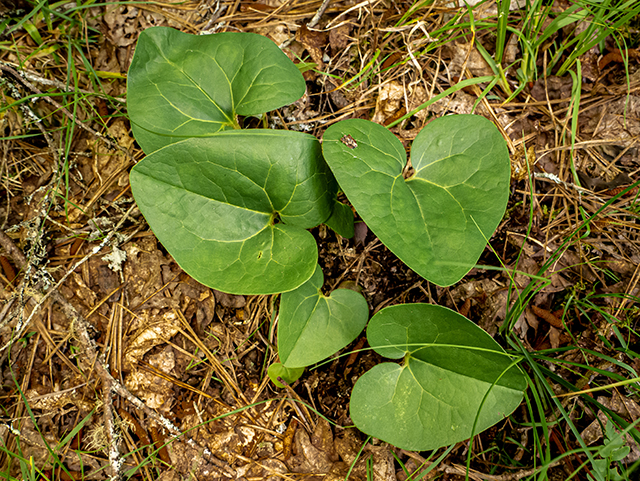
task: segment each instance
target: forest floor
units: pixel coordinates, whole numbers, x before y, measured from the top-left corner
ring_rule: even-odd
[[[639,229],[640,37],[638,12],[618,26],[614,7],[626,2],[607,2],[607,11],[583,10],[560,25],[553,20],[579,1],[534,2],[538,11],[512,9],[502,36],[496,2],[488,1],[470,10],[447,2],[226,0],[167,0],[163,2],[31,2],[12,0],[0,6],[1,163],[0,212],[0,477],[7,479],[194,479],[415,480],[626,479],[640,458],[639,340],[640,240]],[[354,381],[382,358],[366,348],[364,333],[333,360],[309,371],[285,390],[274,387],[265,370],[275,360],[277,296],[233,296],[204,287],[184,273],[150,231],[131,194],[128,172],[144,155],[132,136],[126,108],[126,75],[140,32],[152,26],[168,26],[193,34],[239,31],[267,35],[297,63],[306,62],[307,93],[293,105],[268,114],[268,123],[321,137],[326,128],[341,119],[364,118],[388,126],[407,148],[425,123],[443,115],[477,113],[493,121],[506,138],[513,168],[508,210],[478,264],[459,284],[445,288],[432,285],[409,269],[369,231],[347,240],[322,227],[314,229],[326,282],[357,281],[373,313],[393,304],[421,302],[444,305],[461,313],[490,333],[504,348],[528,353],[522,367],[532,381],[521,406],[508,418],[474,438],[431,453],[405,451],[368,437],[352,427],[348,407]],[[498,81],[455,88],[460,80],[492,76]],[[405,119],[405,115],[450,88],[452,92]]]

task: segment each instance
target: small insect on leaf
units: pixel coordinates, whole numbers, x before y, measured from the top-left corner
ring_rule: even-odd
[[[340,140],[342,143],[351,149],[353,149],[357,147],[357,142],[354,140],[352,136],[347,134],[348,135],[343,136]]]

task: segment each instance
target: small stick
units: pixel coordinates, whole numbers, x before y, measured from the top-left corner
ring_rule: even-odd
[[[103,401],[103,420],[107,435],[109,450],[109,464],[111,472],[110,479],[116,481],[121,480],[121,469],[124,463],[119,451],[120,443],[119,441],[120,437],[116,431],[114,423],[113,413],[112,409],[113,405],[111,384],[108,379],[102,378],[103,391],[102,395]]]
[[[323,0],[323,2],[320,7],[317,11],[316,13],[309,23],[307,23],[307,27],[311,28],[315,27],[318,23],[320,19],[325,12],[331,0]]]
[[[22,77],[32,82],[40,84],[59,88],[67,92],[78,92],[90,95],[95,95],[94,91],[78,88],[76,88],[54,79],[49,79],[42,77],[31,71],[21,69],[19,72]],[[10,62],[4,62],[0,61],[0,64],[14,69],[19,68],[19,66]],[[127,99],[123,98],[115,97],[113,99],[118,102],[125,103]]]

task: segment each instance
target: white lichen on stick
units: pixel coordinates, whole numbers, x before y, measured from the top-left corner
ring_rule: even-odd
[[[114,245],[112,249],[112,252],[102,257],[102,260],[108,262],[108,268],[117,273],[122,271],[122,267],[127,258],[127,253],[123,250]]]

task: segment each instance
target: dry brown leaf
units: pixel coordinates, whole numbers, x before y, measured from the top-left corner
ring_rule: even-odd
[[[604,406],[612,410],[623,417],[629,422],[635,422],[640,416],[640,406],[631,399],[627,397],[622,396],[618,391],[614,391],[612,397],[598,396],[597,401]],[[581,436],[587,445],[592,445],[604,437],[602,427],[611,422],[603,411],[599,411],[596,418],[582,431]],[[630,434],[626,434],[625,439],[626,443],[631,449],[630,454],[622,461],[626,464],[630,464],[636,462],[640,457],[640,446]]]
[[[360,455],[351,473],[350,479],[357,481],[363,481],[367,480],[367,459],[373,457],[373,479],[376,481],[397,481],[394,465],[394,459],[389,446],[386,443],[376,446],[369,444],[360,452],[362,446],[362,441],[360,440],[356,430],[349,429],[342,432],[340,436],[335,439],[335,449],[346,466],[351,466],[355,462],[359,452]]]
[[[535,82],[530,92],[533,98],[538,101],[543,101],[547,100],[547,95],[549,100],[556,100],[563,99],[570,100],[573,85],[571,77],[565,77],[547,76],[549,77],[539,79]]]
[[[126,186],[128,179],[128,174],[122,171],[129,165],[129,159],[119,150],[115,150],[107,146],[102,142],[97,142],[95,149],[96,158],[94,166],[94,173],[99,180],[99,185],[120,171],[121,174],[117,184],[121,187]],[[134,141],[129,128],[123,119],[117,119],[108,127],[108,135],[119,145],[127,149],[131,148]]]
[[[476,48],[469,44],[463,43],[451,43],[444,47],[446,54],[451,57],[448,67],[452,75],[460,77],[464,65],[474,77],[486,76],[493,75],[493,71]]]
[[[445,97],[427,107],[428,111],[441,115],[446,113],[467,114],[472,113],[477,97],[471,95],[461,90],[451,96]],[[481,102],[476,109],[474,113],[483,115],[487,114],[486,109]]]
[[[562,329],[564,328],[562,320],[548,310],[539,307],[535,305],[531,305],[530,307],[533,313],[539,318],[545,321],[552,326],[558,329]]]
[[[135,395],[136,395],[146,403],[148,407],[159,410],[164,413],[170,412],[172,407],[175,403],[173,385],[170,381],[150,373],[145,370],[135,370],[128,374],[125,379],[125,386]],[[167,346],[160,352],[149,357],[149,364],[160,371],[170,374],[175,366],[175,355],[172,347]]]
[[[197,449],[179,441],[174,441],[167,446],[170,456],[172,469],[167,469],[165,472],[174,470],[184,476],[176,479],[194,480],[195,479],[205,481],[217,481],[230,479],[227,476],[223,477],[221,471],[206,461],[203,457],[203,453]],[[211,447],[207,446],[208,450]]]
[[[579,58],[582,64],[582,77],[587,81],[592,83],[596,82],[600,74],[601,69],[598,63],[598,59],[600,56],[600,50],[599,46],[595,46],[588,51]]]
[[[138,22],[136,20],[139,14],[139,9],[128,5],[117,5],[108,7],[103,17],[105,27],[103,30],[104,35],[114,46],[123,47],[127,47],[134,44],[137,40]]]
[[[329,42],[332,54],[335,55],[344,50],[352,41],[349,35],[351,31],[351,24],[347,23],[336,28],[331,29],[329,33]]]
[[[317,68],[321,71],[324,67],[323,52],[327,44],[327,33],[309,29],[304,23],[296,33],[296,39],[301,43],[302,43],[309,53],[313,61],[317,64]]]
[[[361,441],[359,441],[355,430],[347,430],[334,440],[330,426],[326,421],[320,420],[311,437],[304,431],[300,429],[296,432],[295,439],[296,455],[290,460],[289,465],[292,471],[311,474],[307,479],[313,480],[336,481],[343,480],[351,465],[356,459],[361,447]],[[351,472],[349,479],[356,481],[365,481],[367,472],[367,458],[373,458],[373,480],[378,481],[396,481],[393,457],[388,445],[384,444],[380,446],[367,445]]]
[[[267,26],[258,28],[255,29],[255,33],[268,37],[278,45],[281,45],[289,40],[292,34],[289,28],[286,24],[282,23],[280,24],[271,24]],[[294,60],[293,56],[289,57]]]
[[[549,341],[553,349],[557,349],[561,344],[561,331],[557,329],[554,327],[550,327],[549,330]]]
[[[127,337],[127,346],[125,350],[124,358],[125,366],[129,368],[133,367],[149,350],[156,346],[164,343],[171,338],[178,332],[179,322],[174,311],[165,311],[164,313],[152,318],[147,325],[142,326],[139,330]]]
[[[497,331],[501,322],[504,318],[506,313],[507,293],[507,289],[503,289],[501,285],[492,279],[481,279],[462,283],[452,290],[451,294],[457,306],[462,306],[470,298],[472,305],[480,305],[481,316],[478,325],[487,331],[490,335],[494,335]]]
[[[386,84],[381,88],[376,103],[376,109],[372,121],[380,124],[384,124],[384,121],[395,114],[404,105],[404,88],[401,83],[393,81]]]
[[[288,463],[292,470],[297,472],[321,475],[328,473],[332,466],[338,459],[333,444],[333,435],[330,427],[326,421],[321,420],[317,425],[311,438],[303,429],[297,429],[294,439],[294,449],[295,455],[290,459]]]
[[[236,295],[224,293],[220,291],[214,290],[215,297],[218,303],[227,308],[238,309],[243,308],[246,304],[246,300],[244,296],[240,295]]]

